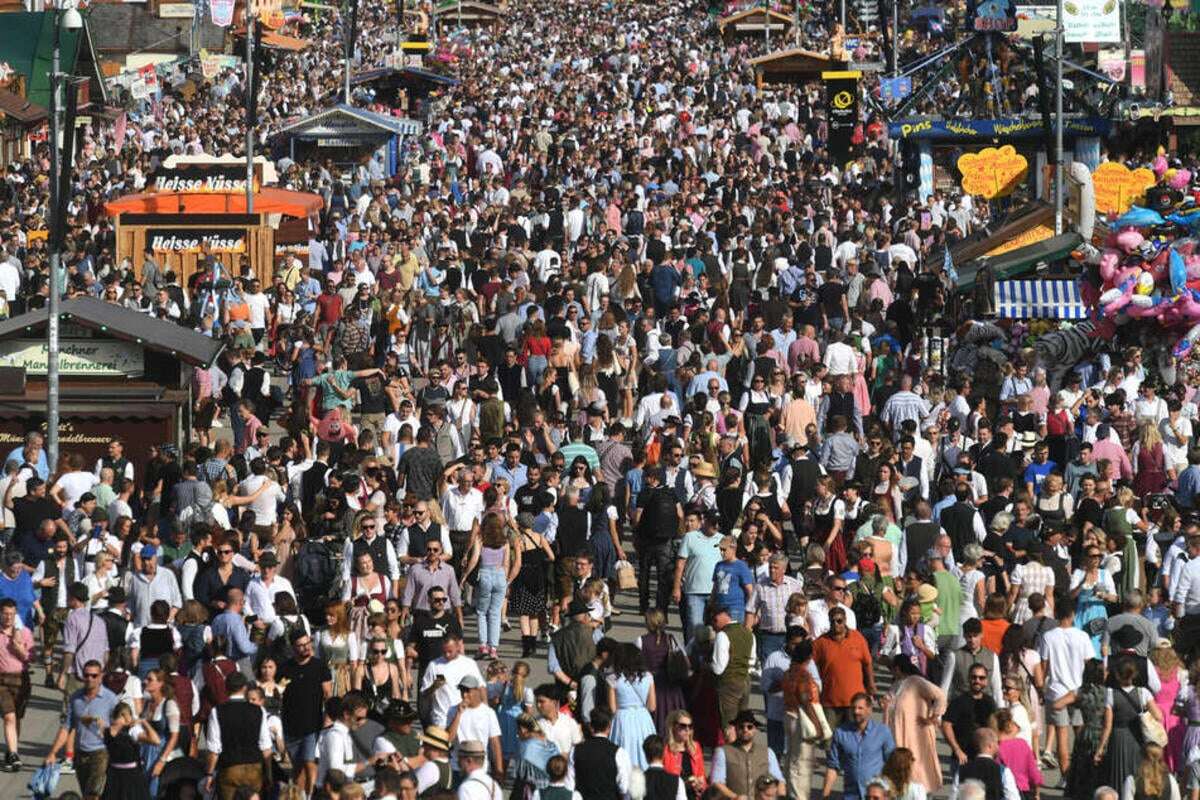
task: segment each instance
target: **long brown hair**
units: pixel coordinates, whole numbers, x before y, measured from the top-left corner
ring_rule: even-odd
[[[333,622],[328,629],[331,637],[342,636],[346,635],[350,633],[350,628],[348,612],[348,604],[340,601],[328,603],[325,607],[325,612],[333,617]]]
[[[1160,797],[1167,780],[1168,773],[1163,754],[1163,748],[1156,743],[1148,742],[1145,746],[1142,760],[1137,772],[1136,781],[1139,791],[1143,796],[1154,797]]]
[[[898,797],[904,794],[911,780],[912,772],[915,759],[911,750],[903,747],[898,747],[893,752],[881,770],[881,775],[889,780],[893,788],[894,795]]]

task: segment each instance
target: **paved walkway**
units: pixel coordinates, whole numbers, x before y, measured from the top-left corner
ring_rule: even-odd
[[[0,800],[17,797],[25,798],[30,796],[26,787],[33,770],[39,766],[55,735],[59,720],[59,693],[42,687],[43,671],[35,666],[33,676],[35,688],[24,723],[21,740],[21,754],[26,766],[19,774],[0,773]],[[615,617],[609,635],[621,641],[632,641],[645,632],[641,618],[637,613],[635,592],[623,592],[616,599],[616,606],[624,613]],[[510,663],[520,657],[520,635],[518,627],[502,636],[501,657]],[[543,644],[537,657],[528,660],[532,670],[530,685],[535,686],[548,679],[545,667],[545,650]],[[477,644],[474,614],[466,614],[468,652],[472,652]],[[64,775],[57,791],[77,790],[77,785],[73,775]],[[755,686],[750,705],[761,714],[763,709],[762,698]],[[1061,790],[1047,789],[1042,792],[1042,798],[1058,798],[1062,796]],[[1048,786],[1054,786],[1058,781],[1058,772],[1049,772],[1045,775]],[[819,796],[821,776],[819,772],[814,778],[814,796]],[[948,764],[948,752],[944,746],[940,747],[943,765]],[[881,692],[889,684],[885,673],[880,680]],[[672,624],[678,626],[678,618],[672,618]],[[937,796],[944,797],[949,793],[944,791]]]

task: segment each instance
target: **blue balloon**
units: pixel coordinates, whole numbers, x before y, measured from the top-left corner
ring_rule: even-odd
[[[1144,227],[1164,224],[1164,220],[1160,213],[1151,209],[1135,205],[1127,212],[1116,220],[1113,224],[1114,229],[1119,229],[1125,227]]]
[[[1179,293],[1186,287],[1187,277],[1187,269],[1183,258],[1177,250],[1171,249],[1169,256],[1169,276],[1172,293]]]

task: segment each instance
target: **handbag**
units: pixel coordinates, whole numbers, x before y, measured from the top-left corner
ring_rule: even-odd
[[[1139,718],[1143,741],[1143,745],[1153,743],[1161,747],[1166,747],[1168,740],[1168,735],[1162,723],[1149,712],[1147,707],[1143,706],[1139,714]]]
[[[637,589],[638,585],[636,571],[630,562],[622,560],[616,562],[614,566],[619,590],[625,590]]]
[[[685,684],[689,680],[691,673],[691,664],[685,652],[679,648],[673,636],[668,635],[669,647],[665,666],[667,678],[671,684],[678,686]]]
[[[823,707],[820,703],[814,703],[812,708],[817,720],[816,725],[807,713],[802,708],[797,713],[799,720],[801,736],[805,741],[829,741],[832,737],[832,731],[825,714]]]

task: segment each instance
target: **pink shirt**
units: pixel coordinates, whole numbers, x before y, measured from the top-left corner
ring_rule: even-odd
[[[788,368],[795,371],[803,361],[817,363],[821,362],[820,348],[816,341],[805,336],[799,336],[791,345],[788,352]]]
[[[0,632],[0,673],[11,674],[19,674],[27,670],[29,660],[32,654],[33,642],[31,632],[26,628],[14,629],[14,635],[11,637]],[[26,656],[24,660],[19,659],[10,644],[13,637],[25,648]]]
[[[1104,458],[1109,460],[1109,471],[1106,477],[1113,480],[1120,478],[1132,479],[1133,475],[1131,463],[1127,454],[1120,444],[1109,439],[1095,441],[1093,448],[1093,457],[1096,462]]]
[[[996,760],[1011,770],[1018,788],[1022,792],[1028,792],[1033,785],[1040,786],[1044,784],[1044,780],[1028,743],[1019,737],[1000,741]]]

